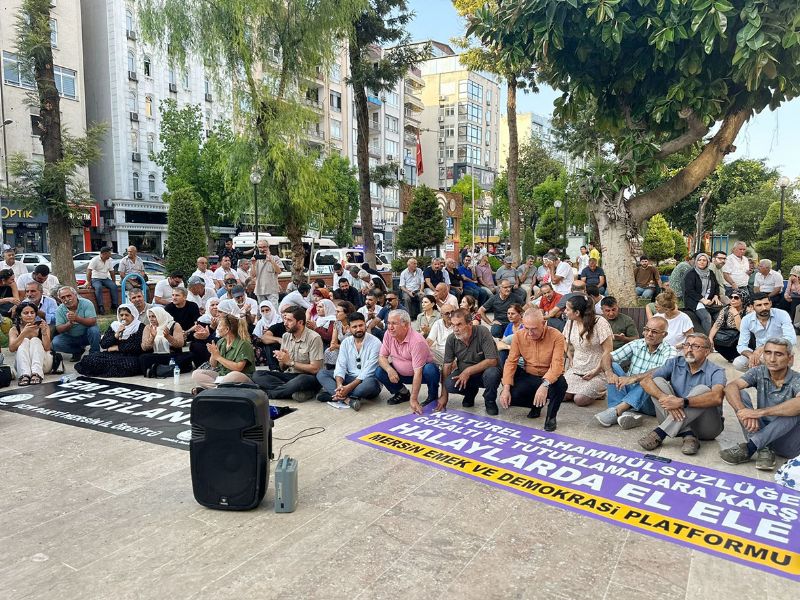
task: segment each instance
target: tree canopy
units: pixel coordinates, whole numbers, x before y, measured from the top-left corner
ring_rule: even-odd
[[[322,206],[323,224],[325,229],[334,231],[334,241],[341,247],[349,247],[353,243],[352,226],[358,216],[359,206],[359,187],[355,169],[350,163],[348,159],[339,155],[334,154],[325,158],[320,168],[321,184],[319,196]]]
[[[414,196],[404,221],[398,232],[397,241],[397,246],[400,251],[417,250],[421,254],[424,249],[438,246],[444,241],[446,233],[443,215],[433,190],[425,185],[415,188]]]
[[[643,241],[643,253],[651,260],[658,262],[673,256],[676,249],[676,244],[671,231],[666,221],[662,215],[658,214],[652,217],[648,222],[648,226]]]

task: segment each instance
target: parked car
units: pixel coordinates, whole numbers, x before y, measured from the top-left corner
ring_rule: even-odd
[[[96,256],[100,255],[100,251],[93,251],[87,252],[79,253],[73,256],[73,264],[76,269],[82,266],[86,266],[90,260]],[[111,258],[116,261],[122,260],[123,256],[117,253],[112,253]],[[83,272],[85,273],[85,268]]]
[[[145,272],[147,275],[148,283],[156,283],[166,277],[166,270],[164,266],[151,261],[143,261]],[[88,262],[76,267],[75,271],[76,281],[78,285],[84,285],[86,282],[86,274],[88,266]],[[117,271],[121,258],[113,261],[113,268]],[[116,282],[119,283],[119,277]]]
[[[16,254],[15,259],[25,265],[30,273],[33,271],[37,265],[44,264],[51,268],[51,255],[48,253],[24,253],[22,254]]]
[[[164,260],[162,257],[149,253],[144,253],[140,252],[136,254],[142,261],[146,261],[153,262],[159,264],[164,264]]]

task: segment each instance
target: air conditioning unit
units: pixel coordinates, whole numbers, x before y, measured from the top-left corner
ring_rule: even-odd
[[[491,105],[491,101],[488,97],[486,100],[486,105],[489,106]]]
[[[489,161],[485,161],[484,164],[487,168],[488,167],[490,166],[490,162]]]
[[[439,122],[444,122],[445,119],[444,116],[439,116],[438,119]]]
[[[387,161],[392,161],[394,160],[394,156],[392,155],[387,155],[386,158]]]
[[[445,159],[443,158],[439,158],[438,161],[439,164],[443,164],[445,163]]]
[[[130,121],[134,122],[138,122],[139,121],[139,117],[137,112],[131,112],[129,113],[130,119]]]
[[[106,219],[105,222],[105,226],[109,228],[111,228],[115,227],[116,223],[114,219]]]
[[[132,161],[135,162],[141,162],[141,154],[138,152],[133,152],[132,155]]]
[[[212,102],[213,98],[212,94],[210,93],[206,93],[205,96],[205,101],[208,102]]]
[[[126,30],[126,33],[127,39],[135,41],[137,39],[137,35],[136,31],[130,30]]]
[[[486,147],[487,146],[490,146],[490,141],[488,138],[485,142]]]
[[[138,200],[139,200],[143,199],[143,192],[134,192],[134,198]]]
[[[129,80],[134,81],[138,81],[137,73],[134,71],[128,71],[128,76]]]
[[[443,136],[439,136],[439,143],[441,144],[445,143],[445,137]]]
[[[405,175],[405,169],[400,169],[400,177],[404,177]]]
[[[439,100],[441,101],[445,101],[447,100],[447,96],[445,95],[440,95]]]
[[[169,92],[173,93],[177,93],[177,84],[173,83],[170,83],[169,86]]]

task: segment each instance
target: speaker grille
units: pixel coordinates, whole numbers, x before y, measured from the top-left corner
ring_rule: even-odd
[[[193,423],[191,426],[192,440],[201,441],[205,439],[206,434],[206,430],[203,426]]]
[[[255,442],[264,442],[264,428],[262,425],[258,425],[242,431],[242,439],[249,440]]]

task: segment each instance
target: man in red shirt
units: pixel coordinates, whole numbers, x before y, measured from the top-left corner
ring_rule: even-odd
[[[540,285],[541,294],[539,303],[539,307],[548,321],[551,319],[560,321],[562,309],[557,306],[563,295],[554,291],[551,283],[544,283]],[[550,322],[551,327],[555,325]]]

